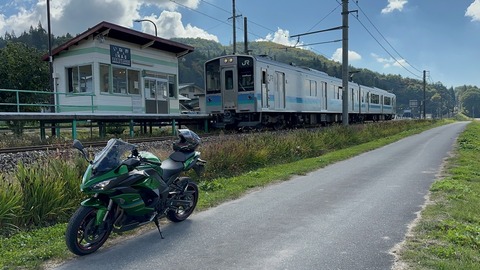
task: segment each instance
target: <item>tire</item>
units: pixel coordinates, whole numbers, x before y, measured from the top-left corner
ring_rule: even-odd
[[[98,209],[97,208],[81,206],[73,215],[68,223],[65,235],[66,244],[69,250],[73,253],[80,256],[91,254],[100,248],[108,238],[112,230],[113,224],[108,218],[105,222],[98,226],[95,225],[96,217]]]
[[[199,193],[197,184],[185,176],[178,181],[185,181],[186,183],[185,189],[185,194],[178,195],[175,199],[182,200],[186,200],[190,201],[190,207],[185,207],[180,205],[174,209],[168,210],[166,214],[167,219],[173,222],[179,222],[183,221],[189,217],[193,212],[197,204],[198,200]]]

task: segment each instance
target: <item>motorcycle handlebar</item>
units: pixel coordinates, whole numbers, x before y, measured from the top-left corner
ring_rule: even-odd
[[[149,161],[148,159],[144,158],[141,157],[140,160],[141,162],[146,163],[152,164],[154,165],[161,166],[161,162],[159,162]]]

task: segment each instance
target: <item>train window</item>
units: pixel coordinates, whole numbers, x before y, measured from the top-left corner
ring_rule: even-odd
[[[238,87],[239,91],[253,91],[254,87],[253,73],[251,69],[240,69],[239,72],[239,76]]]
[[[374,104],[379,104],[380,102],[380,96],[377,94],[371,94],[371,103]]]
[[[232,70],[228,70],[226,71],[225,72],[225,90],[232,90],[233,88],[233,72]]]
[[[212,94],[219,93],[221,92],[220,87],[221,89],[220,78],[220,69],[219,60],[215,60],[206,64],[205,68],[206,76],[206,91],[208,94]]]
[[[384,97],[384,104],[387,105],[391,105],[392,104],[391,101],[391,97]]]
[[[316,96],[317,94],[317,82],[312,80],[310,82],[310,96]]]

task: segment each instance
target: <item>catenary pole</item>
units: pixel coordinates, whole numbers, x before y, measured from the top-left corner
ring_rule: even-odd
[[[348,79],[349,75],[348,68],[348,17],[349,13],[348,8],[348,0],[342,0],[342,22],[343,20],[342,27],[342,93],[343,91],[342,98],[342,122],[344,126],[349,125],[348,106]]]
[[[233,22],[233,54],[236,54],[236,15],[235,0],[232,0],[232,8],[233,18],[232,16]]]
[[[423,73],[423,119],[426,119],[426,70],[424,70]]]

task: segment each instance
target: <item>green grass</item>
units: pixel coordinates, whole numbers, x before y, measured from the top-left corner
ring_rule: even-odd
[[[405,245],[399,252],[401,259],[413,269],[480,269],[480,142],[480,122],[472,122],[458,139],[457,144],[456,155],[449,160],[446,170],[447,176],[437,181],[431,186],[431,202],[422,213],[422,218],[414,228],[411,236],[407,237]]]
[[[433,127],[447,123],[447,121],[402,121],[388,125],[381,123],[363,128],[355,126],[346,128],[339,126],[327,129],[323,132],[287,132],[282,136],[259,135],[252,139],[247,136],[243,139],[225,141],[218,144],[201,149],[203,157],[208,161],[207,180],[200,182],[200,198],[198,206],[199,211],[215,206],[221,203],[241,196],[251,189],[261,187],[275,182],[289,179],[293,175],[301,175],[339,161],[382,146]],[[36,229],[22,230],[7,237],[0,237],[0,269],[12,269],[20,267],[28,269],[40,269],[45,261],[72,257],[65,247],[64,240],[65,223],[38,229],[42,224],[41,219]],[[63,179],[68,190],[78,190],[79,176],[73,173],[68,174],[68,169],[59,163],[47,167],[51,169],[41,174]],[[12,224],[15,218],[14,213],[9,212],[4,221],[0,218],[0,222]],[[227,177],[217,177],[223,174],[222,170],[228,170],[231,174]],[[26,167],[20,175],[30,175],[35,180]],[[3,196],[0,190],[0,204],[2,199],[7,200],[9,196]],[[470,142],[465,142],[465,147],[470,148]],[[38,174],[39,168],[33,167],[32,170],[36,169]],[[447,182],[444,187],[450,187]],[[11,182],[4,179],[4,183]],[[73,165],[78,168],[82,165]],[[72,194],[68,196],[78,196]]]

